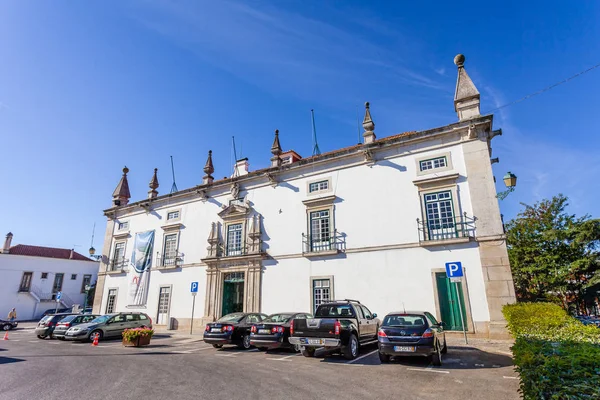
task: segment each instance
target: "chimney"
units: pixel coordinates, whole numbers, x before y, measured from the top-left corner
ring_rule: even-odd
[[[242,158],[244,159],[237,160],[237,161],[234,166],[234,172],[232,176],[233,177],[247,175],[249,167],[248,158]]]
[[[13,235],[10,231],[6,236],[5,242],[3,248],[1,252],[4,254],[8,254],[10,250]]]
[[[74,257],[74,249],[71,249],[70,252],[69,259],[73,259]]]
[[[364,134],[363,132],[364,144],[368,144],[375,141],[376,137],[374,130],[375,125],[371,117],[370,110],[370,103],[366,101],[365,106],[365,114],[363,122]]]
[[[203,176],[203,184],[212,184],[214,180],[212,173],[214,173],[214,168],[212,158],[212,150],[209,150],[208,155],[208,157],[205,166],[203,170],[205,172],[205,176]]]
[[[454,100],[454,107],[460,121],[480,116],[480,94],[464,68],[465,56],[459,53],[454,59],[454,63],[458,66],[458,75]]]
[[[279,139],[279,131],[275,129],[275,137],[272,145],[271,152],[274,156],[270,159],[271,161],[271,166],[273,167],[277,167],[281,166],[282,162],[280,156],[282,153],[282,151]]]
[[[159,184],[157,176],[157,167],[156,169],[155,167],[153,176],[149,184],[150,191],[148,193],[148,198],[151,199],[155,199],[158,195],[158,191],[156,190],[159,186]]]

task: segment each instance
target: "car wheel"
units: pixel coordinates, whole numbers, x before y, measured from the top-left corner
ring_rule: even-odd
[[[436,345],[435,353],[432,355],[431,360],[434,366],[441,366],[442,364],[442,358],[441,351],[439,347],[439,342],[437,346]]]
[[[382,364],[383,363],[389,363],[390,361],[390,356],[386,354],[379,352],[379,358]]]
[[[6,331],[10,330],[11,326],[9,325],[5,325],[1,328],[5,331]]]
[[[315,349],[311,348],[303,348],[305,349],[301,350],[303,356],[306,357],[314,357],[315,351]]]
[[[103,334],[104,333],[100,330],[95,330],[90,333],[89,338],[90,341],[93,341],[97,333],[98,335],[98,340],[102,340]]]
[[[245,334],[242,336],[242,340],[240,348],[247,350],[251,348],[252,347],[250,343],[250,336],[249,334]]]
[[[441,351],[442,354],[446,354],[448,350],[446,341],[444,338],[444,345]]]
[[[223,345],[219,344],[213,344],[212,346],[217,349],[219,349],[223,347]]]
[[[348,344],[342,348],[342,353],[345,358],[349,360],[355,359],[358,355],[358,351],[359,347],[358,341],[355,335],[353,334],[352,334],[349,339]]]
[[[38,335],[36,336],[40,339],[44,339],[47,337],[44,335]]]

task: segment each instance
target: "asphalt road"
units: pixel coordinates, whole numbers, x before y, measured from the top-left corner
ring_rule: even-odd
[[[375,346],[362,348],[360,357],[350,362],[337,355],[324,355],[314,358],[306,358],[298,354],[285,351],[264,353],[257,350],[245,351],[232,348],[215,349],[201,341],[199,337],[170,337],[162,334],[153,338],[150,346],[142,348],[124,348],[119,341],[104,341],[96,348],[89,344],[37,339],[31,330],[10,331],[8,342],[0,340],[0,400],[43,399],[168,399],[327,399],[333,398],[356,399],[490,399],[519,399],[517,381],[510,356],[463,346],[450,346],[442,367],[433,367],[424,359],[404,359],[385,365],[380,365]]]

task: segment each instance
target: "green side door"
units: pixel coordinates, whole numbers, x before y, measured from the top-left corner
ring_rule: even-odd
[[[451,330],[462,331],[463,327],[461,323],[460,310],[462,309],[463,320],[466,326],[467,324],[466,309],[464,300],[464,296],[461,284],[452,282],[447,277],[445,273],[436,273],[436,279],[438,294],[440,309],[440,319],[447,325],[443,326],[445,330]]]

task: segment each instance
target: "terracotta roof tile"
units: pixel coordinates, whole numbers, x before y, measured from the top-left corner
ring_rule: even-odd
[[[8,254],[13,255],[17,255],[41,257],[64,259],[70,259],[71,251],[70,249],[55,248],[20,244],[11,247]],[[73,252],[73,260],[88,261],[95,261],[74,251]]]

